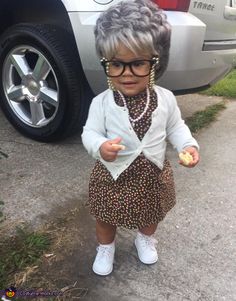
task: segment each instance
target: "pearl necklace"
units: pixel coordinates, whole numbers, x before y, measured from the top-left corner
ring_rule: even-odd
[[[134,119],[130,116],[126,101],[124,95],[119,91],[117,91],[119,94],[123,102],[124,106],[127,110],[128,112],[128,116],[130,121],[133,127],[135,124],[135,122],[139,121],[144,115],[147,111],[149,107],[150,101],[150,92],[148,87],[146,88],[147,98],[146,105],[143,112],[136,118]]]

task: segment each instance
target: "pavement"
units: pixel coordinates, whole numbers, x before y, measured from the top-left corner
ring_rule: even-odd
[[[10,234],[19,223],[28,223],[36,230],[71,209],[76,207],[80,210],[77,223],[80,243],[76,243],[76,236],[74,239],[76,246],[69,255],[63,259],[63,265],[67,268],[66,276],[72,282],[76,280],[81,288],[86,288],[86,294],[83,300],[94,301],[98,299],[104,301],[186,301],[198,301],[202,300],[217,301],[236,301],[236,267],[235,263],[236,245],[236,196],[236,165],[235,160],[236,138],[236,101],[228,101],[227,108],[220,113],[216,121],[195,135],[201,147],[201,162],[193,170],[179,166],[176,152],[169,147],[167,153],[173,168],[176,182],[177,204],[160,224],[155,236],[158,241],[159,260],[157,264],[149,266],[139,263],[134,245],[135,231],[118,229],[116,256],[113,273],[107,277],[99,277],[92,273],[91,267],[95,254],[96,243],[94,229],[94,220],[89,214],[86,205],[89,175],[94,162],[83,148],[79,135],[75,136],[57,144],[46,144],[33,141],[22,136],[12,128],[0,112],[0,151],[7,155],[0,160],[0,200],[4,202],[3,212],[6,219],[0,223],[1,235]],[[197,110],[203,109],[208,105],[220,102],[221,98],[204,96],[196,94],[177,97],[184,118],[190,116]]]

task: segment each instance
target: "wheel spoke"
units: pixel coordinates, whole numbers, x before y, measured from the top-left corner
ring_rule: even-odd
[[[34,78],[38,81],[43,80],[45,80],[49,73],[51,69],[49,65],[45,59],[41,56],[40,55],[35,66],[33,73]]]
[[[24,55],[13,55],[15,54],[11,55],[11,58],[10,58],[13,65],[17,71],[20,77],[22,78],[31,72],[31,70],[26,59]]]
[[[41,103],[33,102],[30,101],[31,120],[33,125],[39,125],[41,122],[45,120],[44,110],[43,109],[43,105]]]
[[[17,102],[21,102],[23,100],[24,96],[24,89],[22,85],[18,86],[14,86],[9,89],[8,94],[8,98],[12,101]]]
[[[54,90],[47,87],[44,87],[40,89],[40,94],[39,99],[40,97],[41,101],[43,101],[50,104],[55,107],[58,107],[58,92]]]

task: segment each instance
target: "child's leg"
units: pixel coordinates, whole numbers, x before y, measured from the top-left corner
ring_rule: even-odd
[[[154,234],[157,228],[157,224],[150,224],[152,225],[139,229],[139,230],[142,234],[150,236],[150,235]]]
[[[157,228],[157,224],[152,224],[152,225],[139,229],[139,231],[135,240],[135,245],[137,249],[138,255],[140,261],[146,264],[151,264],[155,263],[158,259],[158,256],[157,251],[155,247],[155,240],[152,236],[155,232]]]
[[[111,225],[100,220],[97,220],[96,225],[96,230],[97,238],[99,245],[97,248],[97,254],[95,260],[93,264],[93,270],[96,274],[101,275],[107,275],[111,273],[113,269],[114,256],[115,252],[115,245],[114,241],[116,232],[116,226]]]
[[[116,230],[116,226],[109,224],[97,219],[96,224],[96,231],[97,239],[100,244],[109,244],[113,242],[115,238]]]

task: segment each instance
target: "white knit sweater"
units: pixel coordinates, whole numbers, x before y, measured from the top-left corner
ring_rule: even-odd
[[[158,86],[154,87],[158,100],[158,106],[152,114],[152,123],[141,142],[138,138],[129,121],[127,109],[116,104],[114,99],[113,92],[108,89],[94,98],[91,104],[87,121],[83,129],[82,137],[82,141],[89,154],[103,163],[109,171],[114,179],[116,180],[119,176],[142,152],[145,157],[162,169],[165,157],[166,145],[166,138],[180,153],[186,146],[194,146],[199,148],[197,141],[192,136],[189,129],[181,118],[181,114],[177,104],[176,99],[172,92]],[[122,138],[121,144],[125,146],[125,150],[119,151],[117,159],[113,162],[107,162],[101,158],[99,148],[106,141],[118,137]]]

